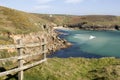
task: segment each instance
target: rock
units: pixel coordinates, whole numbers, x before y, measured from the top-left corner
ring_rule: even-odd
[[[82,24],[79,23],[77,24],[66,25],[70,28],[74,28],[74,29],[78,28],[76,29],[89,30],[120,30],[120,26],[118,25],[98,25],[100,24],[96,25],[89,25],[85,23],[85,24],[80,23]]]

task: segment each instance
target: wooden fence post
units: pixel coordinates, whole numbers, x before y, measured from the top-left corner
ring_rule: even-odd
[[[44,40],[44,59],[46,59],[46,51],[45,53],[46,47],[46,40]]]
[[[23,70],[19,72],[18,73],[18,80],[23,80]],[[18,56],[22,56],[23,54],[23,49],[21,48],[16,49],[18,50]],[[21,59],[19,59],[18,63],[18,67],[23,67],[23,60]],[[22,45],[22,40],[20,39],[16,41],[19,43],[17,44]]]
[[[42,50],[44,59],[46,59],[46,51],[45,53],[46,47],[46,41],[44,37],[42,40]]]
[[[21,39],[17,40],[17,45],[12,44],[14,45],[0,45],[0,49],[7,49],[11,48],[15,49],[13,48],[17,49],[18,53],[18,56],[8,58],[0,59],[0,61],[5,61],[3,60],[8,61],[10,60],[11,61],[15,59],[16,60],[18,60],[18,68],[15,68],[7,71],[1,72],[0,73],[0,77],[8,75],[14,73],[18,73],[18,80],[23,80],[24,76],[23,71],[29,68],[31,68],[37,65],[42,63],[43,62],[47,61],[46,56],[47,51],[46,53],[47,49],[47,41],[46,43],[47,39],[43,37],[41,43],[42,41],[41,45],[40,43],[24,44],[23,44]],[[28,47],[39,47],[37,46],[42,46],[42,51],[43,52],[39,53],[40,54],[36,53],[38,54],[24,55],[23,57],[23,48]],[[43,59],[37,62],[29,64],[30,65],[24,65],[26,66],[22,65],[25,63],[23,61],[25,60],[23,58],[27,59],[25,58],[30,57],[31,57],[35,55],[41,55],[41,53],[42,53],[42,55]]]

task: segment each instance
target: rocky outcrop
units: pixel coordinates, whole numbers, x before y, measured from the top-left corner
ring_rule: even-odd
[[[21,39],[23,44],[34,43],[42,43],[43,41],[44,38],[46,43],[47,43],[46,46],[47,51],[48,49],[48,54],[50,54],[50,53],[60,49],[62,48],[66,48],[70,46],[71,44],[65,40],[61,39],[58,37],[58,33],[57,33],[52,29],[49,31],[42,31],[34,33],[26,34],[21,34],[17,35],[11,34],[10,36],[13,40],[15,45],[16,43],[17,45],[17,40]],[[27,48],[27,47],[23,49],[24,54],[29,54],[40,53],[40,52],[42,48],[41,46],[39,47],[31,48]],[[12,51],[13,52],[17,50],[9,49],[8,52]]]
[[[50,28],[52,29],[46,30],[46,29],[42,31],[30,33],[28,34],[20,34],[14,35],[16,34],[10,34],[6,36],[8,36],[12,39],[13,43],[11,44],[15,43],[13,44],[18,44],[18,40],[20,39],[22,40],[22,44],[37,43],[43,44],[41,43],[45,42],[46,43],[46,47],[47,53],[48,55],[56,51],[57,50],[59,50],[63,48],[67,48],[67,47],[71,46],[71,43],[67,42],[67,41],[62,39],[58,37],[58,33],[55,32],[54,29]],[[43,52],[43,47],[42,45],[40,46],[29,48],[27,47],[23,48],[23,55],[28,55],[32,54],[33,56],[29,57],[26,59],[24,59],[24,63],[28,63],[32,61],[33,60],[38,60],[42,58],[43,54],[42,54]],[[4,55],[3,57],[1,53],[0,56],[0,57],[4,58],[6,57],[10,57],[17,56],[18,54],[17,50],[15,49],[9,49],[5,51],[3,49],[2,54],[3,52],[8,54],[4,54]],[[15,65],[13,66],[17,66],[16,60],[12,60],[11,62],[10,60],[10,63],[14,63]],[[6,65],[6,60],[4,63],[4,61],[0,63],[0,65]],[[35,54],[39,54],[39,53],[42,55],[34,55]]]
[[[76,24],[66,25],[70,28],[75,28],[85,30],[120,30],[120,26],[118,25],[88,25],[87,22],[85,22]]]

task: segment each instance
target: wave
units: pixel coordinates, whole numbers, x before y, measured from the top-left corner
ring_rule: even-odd
[[[84,40],[89,40],[89,35],[87,34],[75,34],[73,37],[77,39]]]

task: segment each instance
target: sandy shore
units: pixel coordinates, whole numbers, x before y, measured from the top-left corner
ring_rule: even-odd
[[[57,29],[64,30],[72,30],[74,29],[67,28],[60,26],[56,27],[53,27],[53,29]]]

